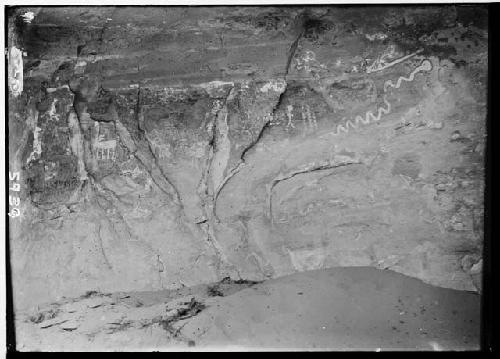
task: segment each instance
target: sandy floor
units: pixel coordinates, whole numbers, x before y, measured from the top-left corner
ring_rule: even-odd
[[[85,351],[104,350],[122,351],[135,350],[270,350],[274,349],[283,350],[470,350],[479,349],[480,295],[435,287],[394,272],[362,267],[350,267],[300,273],[255,284],[230,281],[174,291],[121,293],[90,293],[84,297],[64,300],[38,309],[34,312],[20,314],[16,320],[18,350],[66,351],[81,350]]]

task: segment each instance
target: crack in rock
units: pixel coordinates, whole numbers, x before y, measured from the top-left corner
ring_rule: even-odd
[[[113,270],[113,268],[110,263],[104,249],[103,242],[101,235],[101,228],[102,226],[99,222],[98,228],[96,232],[99,245],[100,249],[106,265],[107,265],[108,269]]]
[[[156,157],[142,125],[143,119],[140,101],[140,97],[141,89],[139,88],[137,92],[137,99],[135,112],[137,127],[139,131],[141,139],[143,139],[147,144],[147,148],[141,151],[140,147],[135,146],[136,149],[133,153],[148,170],[150,173],[153,180],[174,204],[179,207],[179,210],[183,210],[182,202],[179,193],[177,189],[168,178],[159,165],[157,157]],[[114,118],[118,120],[118,115],[115,108],[112,112]]]
[[[186,226],[188,230],[192,233],[195,238],[199,238],[198,234],[199,232],[194,223],[191,223],[185,216],[184,209],[176,190],[164,175],[161,170],[157,165],[157,158],[151,153],[151,149],[148,145],[148,152],[136,144],[126,127],[120,121],[115,111],[116,116],[115,117],[116,128],[121,142],[136,159],[142,164],[149,174],[152,180],[157,186],[175,206],[177,214],[182,220],[182,224]]]
[[[252,149],[260,142],[264,135],[266,131],[270,126],[275,113],[280,106],[282,102],[284,93],[287,91],[287,84],[285,81],[285,85],[279,97],[275,106],[274,106],[270,115],[266,116],[265,121],[259,132],[257,136],[242,152],[239,163],[232,169],[229,172],[226,176],[222,181],[216,190],[214,196],[214,200],[213,211],[215,219],[219,222],[221,222],[217,215],[216,208],[218,199],[222,190],[227,184],[246,164],[246,156],[248,152]]]
[[[80,181],[88,180],[88,175],[85,164],[84,157],[84,140],[82,135],[80,126],[77,115],[74,109],[72,109],[67,117],[68,122],[68,126],[70,130],[70,146],[73,154],[77,157],[78,165],[78,172]]]
[[[245,165],[245,157],[248,151],[250,151],[262,138],[265,132],[270,126],[275,113],[282,103],[285,92],[286,93],[288,86],[287,78],[292,61],[297,51],[298,45],[305,32],[303,24],[301,31],[291,45],[289,49],[286,65],[285,72],[283,79],[285,85],[280,93],[278,100],[271,112],[267,117],[257,136],[242,152],[239,163],[232,169],[229,172],[218,186],[215,192],[214,197],[213,211],[215,219],[220,222],[216,212],[217,200],[222,190],[225,186]]]
[[[224,121],[227,121],[227,108],[226,106],[228,99],[232,98],[234,88],[232,88],[227,96],[223,106],[219,104],[216,109],[212,111],[211,119],[207,126],[210,136],[206,152],[206,160],[203,172],[198,185],[197,190],[198,195],[201,201],[201,207],[203,218],[196,223],[201,230],[205,232],[207,241],[210,243],[217,256],[217,260],[216,266],[217,272],[221,272],[221,264],[223,263],[237,273],[238,277],[240,277],[238,269],[230,263],[222,247],[218,241],[214,228],[214,200],[213,189],[210,185],[210,182],[215,183],[210,175],[213,170],[214,161],[217,145],[218,124],[221,114],[225,115]]]
[[[350,160],[344,161],[327,160],[319,164],[315,162],[305,165],[305,168],[293,170],[285,174],[281,174],[274,178],[268,186],[267,192],[268,214],[272,225],[274,225],[272,210],[272,196],[274,187],[279,183],[285,181],[294,177],[298,175],[312,172],[333,169],[345,166],[356,164],[362,164],[363,162],[358,159],[354,159]]]
[[[121,214],[117,206],[113,203],[113,198],[117,203],[122,203],[115,193],[111,190],[107,188],[103,185],[96,183],[96,186],[99,191],[105,194],[101,196],[98,192],[97,195],[112,206],[113,208],[118,209],[114,213],[115,217],[118,221],[118,222],[122,223],[129,240],[130,239],[139,240],[133,235],[132,231],[125,219]],[[118,234],[118,229],[117,231],[113,222],[109,221],[115,233]],[[112,198],[111,200],[105,197],[107,195]]]

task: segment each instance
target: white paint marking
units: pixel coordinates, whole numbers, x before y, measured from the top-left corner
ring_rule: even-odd
[[[25,23],[32,23],[30,22],[34,19],[35,15],[33,12],[29,11],[24,14],[20,16],[22,16]]]
[[[8,77],[9,83],[9,87],[14,97],[18,96],[22,93],[23,89],[23,66],[22,51],[14,46],[9,50],[9,62],[8,60],[9,73]]]

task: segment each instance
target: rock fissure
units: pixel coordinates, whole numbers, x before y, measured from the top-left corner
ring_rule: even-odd
[[[210,244],[219,258],[219,260],[216,265],[219,270],[222,262],[226,260],[223,250],[217,240],[215,232],[213,227],[214,223],[212,216],[214,203],[212,186],[210,186],[211,181],[210,172],[214,155],[216,143],[217,123],[217,118],[221,109],[220,107],[211,118],[208,127],[210,130],[210,136],[206,151],[206,159],[203,171],[197,189],[198,195],[201,201],[201,207],[203,218],[196,224],[205,232],[207,240]]]
[[[319,171],[333,169],[350,165],[360,164],[364,163],[358,160],[351,161],[345,162],[327,161],[324,163],[318,165],[314,163],[311,165],[306,165],[304,169],[294,170],[286,174],[275,177],[268,186],[267,192],[268,214],[271,224],[274,224],[272,208],[272,198],[273,190],[279,183],[290,179],[298,175],[303,174]]]
[[[127,222],[121,213],[121,211],[118,206],[113,203],[113,200],[104,197],[98,193],[96,194],[102,198],[109,203],[115,209],[114,213],[114,217],[117,218],[120,223],[122,223],[126,231],[129,240],[130,239],[137,240],[136,236],[133,234],[132,230]],[[110,196],[117,202],[121,202],[114,192],[106,188],[102,185],[99,185],[99,189]],[[115,225],[109,221],[112,226],[115,233],[118,234],[118,232],[115,228]],[[102,207],[100,208],[104,211]]]
[[[142,122],[143,124],[141,109],[140,98],[141,88],[139,87],[137,93],[136,114],[135,112],[137,127],[140,134],[140,140],[146,141],[148,152],[140,150],[142,146],[136,146],[139,150],[134,154],[144,165],[149,162],[151,165],[147,167],[153,179],[153,173],[155,173],[155,178],[161,175],[163,184],[159,187],[175,205],[179,207],[179,211],[184,211],[182,201],[178,190],[168,178],[164,172],[161,166],[158,162],[158,158],[156,157],[150,141],[146,132],[143,127]],[[154,159],[153,163],[147,160],[147,157],[151,157]]]
[[[263,137],[265,133],[271,126],[272,119],[275,113],[280,106],[283,99],[283,95],[287,89],[287,84],[285,81],[285,86],[280,95],[276,103],[271,112],[271,113],[265,121],[259,132],[253,141],[242,151],[239,162],[234,168],[230,170],[216,190],[214,196],[214,201],[213,210],[215,219],[219,222],[221,222],[217,215],[216,207],[217,205],[217,201],[223,189],[227,184],[246,164],[246,157],[247,153],[251,150],[260,142]]]
[[[303,28],[299,34],[290,46],[288,51],[288,55],[283,78],[284,83],[284,87],[280,93],[278,99],[271,112],[268,116],[256,137],[242,152],[241,154],[239,163],[232,169],[229,172],[218,186],[215,192],[213,210],[216,221],[219,221],[216,210],[218,197],[225,186],[245,165],[245,157],[248,151],[250,151],[263,137],[265,132],[270,126],[276,112],[280,107],[288,86],[287,78],[292,61],[297,51],[300,39],[302,38],[305,32]]]
[[[101,224],[99,224],[96,233],[96,239],[97,237],[99,247],[105,263],[108,268],[108,269],[113,270],[113,268],[110,263],[105,251],[102,238],[101,235]]]
[[[301,40],[304,35],[306,31],[306,29],[302,26],[303,28],[298,35],[291,45],[289,49],[288,54],[285,70],[284,79],[286,82],[286,77],[288,76],[293,59],[294,58],[298,48],[300,40]]]
[[[224,121],[227,121],[227,103],[229,99],[233,97],[234,86],[229,92],[224,101],[223,105],[216,101],[217,108],[212,115],[209,122],[208,127],[210,134],[206,151],[206,159],[204,168],[197,189],[198,195],[201,200],[201,208],[203,217],[197,225],[206,233],[206,237],[217,255],[218,259],[216,266],[219,271],[222,265],[232,268],[240,278],[239,270],[234,265],[230,264],[224,251],[217,238],[215,226],[216,226],[215,203],[216,205],[217,190],[214,191],[215,182],[212,174],[213,162],[217,149],[222,147],[218,140],[218,124],[219,116],[224,115]]]

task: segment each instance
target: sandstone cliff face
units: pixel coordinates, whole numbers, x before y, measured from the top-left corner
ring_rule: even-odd
[[[23,50],[23,91],[9,93],[9,171],[20,173],[20,191],[8,193],[20,197],[20,217],[10,218],[10,239],[15,305],[21,307],[91,291],[157,290],[211,282],[227,277],[257,280],[303,271],[338,266],[369,266],[389,268],[439,286],[479,291],[482,249],[487,67],[487,11],[479,7],[255,7],[199,8],[139,7],[14,9],[9,19],[9,46]],[[31,10],[36,14],[30,24],[21,15]]]

